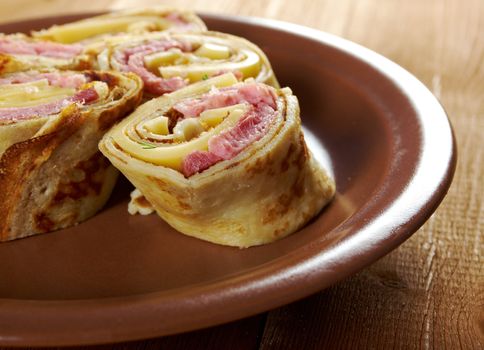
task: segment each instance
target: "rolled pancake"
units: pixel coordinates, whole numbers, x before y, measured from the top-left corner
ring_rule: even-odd
[[[51,231],[70,226],[82,221],[93,215],[107,202],[118,173],[97,149],[97,144],[104,133],[117,121],[133,110],[140,103],[142,92],[142,81],[135,75],[115,72],[29,71],[0,76],[0,189],[0,242]]]
[[[316,215],[335,193],[334,181],[313,157],[306,146],[302,132],[297,99],[288,88],[277,89],[252,81],[240,82],[231,74],[225,74],[189,86],[146,103],[107,133],[100,142],[100,150],[136,187],[146,198],[160,216],[173,227],[184,234],[223,245],[246,247],[272,242],[296,231]]]

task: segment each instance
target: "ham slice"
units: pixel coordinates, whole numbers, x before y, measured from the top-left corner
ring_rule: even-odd
[[[144,82],[146,91],[151,94],[160,95],[177,90],[187,85],[184,79],[177,77],[166,79],[159,77],[147,69],[144,62],[144,57],[158,51],[165,51],[171,48],[177,48],[183,51],[191,51],[191,45],[187,43],[183,43],[173,40],[163,40],[161,41],[152,41],[143,45],[131,47],[116,53],[114,57],[122,66],[122,70],[128,72],[132,72],[141,77]]]
[[[238,122],[235,126],[211,138],[208,143],[208,151],[194,151],[184,158],[182,165],[182,172],[187,177],[204,170],[222,160],[230,160],[251,144],[262,138],[267,132],[272,121],[276,115],[276,104],[273,89],[265,85],[257,83],[243,85],[239,87],[233,87],[219,90],[215,90],[199,99],[189,100],[176,104],[174,108],[186,117],[198,116],[202,112],[208,109],[219,108],[241,103],[249,103],[251,106],[249,110]]]
[[[246,115],[236,126],[213,137],[209,141],[209,152],[224,160],[231,159],[241,152],[245,148],[265,135],[271,122],[275,115],[275,110],[271,107],[267,105],[262,105],[246,114]]]
[[[264,104],[276,109],[275,96],[272,88],[266,85],[255,83],[245,84],[239,87],[232,87],[218,90],[216,89],[198,99],[187,100],[176,104],[173,108],[184,115],[184,117],[194,117],[199,115],[204,111],[210,109],[219,108],[245,102],[256,106]]]
[[[82,46],[77,44],[71,45],[62,44],[44,41],[46,42],[25,41],[20,39],[2,38],[0,41],[0,53],[18,55],[36,55],[54,58],[59,58],[68,59],[73,58],[82,52]]]
[[[4,78],[0,78],[0,85],[8,84],[12,84],[25,83],[45,79],[47,79],[50,85],[62,87],[66,87],[79,88],[83,84],[87,82],[86,78],[82,73],[75,74],[64,74],[60,72],[43,73],[33,72],[21,72]]]
[[[182,171],[185,176],[188,177],[198,172],[205,170],[214,164],[224,159],[208,151],[194,151],[187,156],[184,160],[182,166]]]
[[[70,98],[71,101],[83,104],[89,104],[95,101],[99,98],[99,96],[97,92],[94,88],[90,88],[78,91],[75,95]]]

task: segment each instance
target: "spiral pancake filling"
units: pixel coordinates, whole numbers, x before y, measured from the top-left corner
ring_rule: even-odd
[[[263,54],[252,44],[235,37],[222,37],[217,33],[208,33],[204,34],[180,34],[149,36],[145,39],[126,43],[116,43],[116,38],[113,42],[115,46],[111,58],[109,50],[105,50],[98,57],[98,64],[103,69],[113,68],[125,72],[130,71],[140,76],[145,84],[145,91],[151,94],[158,95],[175,91],[189,84],[231,72],[240,80],[252,77],[256,79],[259,75],[265,76],[270,69],[264,62]]]
[[[128,48],[122,51],[116,52],[115,59],[121,66],[121,71],[128,72],[132,72],[140,76],[144,82],[146,91],[153,94],[159,95],[177,90],[185,86],[186,84],[185,80],[179,77],[174,77],[167,79],[159,77],[149,70],[145,63],[145,57],[155,52],[172,50],[171,53],[174,50],[185,52],[190,50],[191,48],[190,44],[182,43],[172,40],[167,40],[165,41],[150,41],[145,44]]]
[[[276,95],[273,88],[260,83],[252,82],[236,84],[230,87],[220,88],[213,87],[210,91],[196,98],[185,98],[168,108],[155,111],[139,122],[128,125],[123,129],[124,136],[117,133],[114,139],[122,147],[129,149],[133,156],[153,163],[162,165],[180,171],[187,178],[212,166],[220,161],[232,159],[245,148],[260,139],[266,134],[273,119],[277,115]]]
[[[6,122],[10,122],[46,116],[58,113],[63,109],[69,105],[75,103],[82,105],[92,103],[97,100],[100,96],[107,88],[106,84],[102,82],[89,82],[90,79],[80,73],[68,73],[55,72],[49,73],[27,72],[22,72],[5,77],[0,79],[0,121]]]

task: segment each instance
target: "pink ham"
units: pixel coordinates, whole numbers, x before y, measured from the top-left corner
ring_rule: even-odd
[[[31,72],[21,72],[4,78],[0,78],[0,85],[8,84],[12,84],[25,83],[45,79],[47,79],[50,85],[62,87],[66,87],[79,88],[83,84],[87,82],[86,78],[82,73],[74,74],[64,74],[60,72],[45,73]]]
[[[272,88],[258,83],[253,83],[224,89],[207,94],[198,99],[193,99],[176,104],[174,108],[186,116],[195,116],[208,109],[218,108],[241,103],[247,103],[251,104],[250,110],[239,121],[235,126],[211,138],[208,143],[208,151],[194,151],[184,158],[182,165],[182,171],[185,176],[189,177],[208,168],[221,160],[230,160],[248,146],[262,138],[267,132],[272,121],[276,115],[275,95]]]
[[[182,171],[185,176],[188,177],[198,172],[200,172],[208,168],[212,165],[222,160],[224,160],[211,152],[203,151],[194,151],[187,156],[184,160],[182,164]]]
[[[273,90],[268,86],[257,83],[251,83],[240,86],[232,87],[219,90],[215,90],[200,97],[202,98],[183,101],[178,103],[173,108],[187,117],[192,117],[197,116],[204,111],[208,109],[219,108],[244,102],[254,105],[266,104],[270,106],[274,109],[276,108],[275,101],[275,96]]]
[[[90,88],[77,92],[74,96],[49,103],[32,107],[8,108],[0,108],[0,121],[12,121],[30,119],[33,117],[41,117],[59,113],[64,108],[73,103],[89,104],[98,99],[99,96],[94,88]]]
[[[32,42],[19,39],[2,38],[0,41],[0,53],[18,55],[36,55],[55,58],[71,59],[82,52],[82,46],[77,44],[71,45],[62,44],[50,42]]]
[[[99,98],[99,96],[97,92],[94,88],[90,88],[78,91],[75,95],[71,97],[71,101],[83,104],[89,104],[95,101]]]
[[[213,137],[209,141],[209,152],[224,160],[231,159],[241,152],[245,148],[266,134],[271,122],[275,115],[275,110],[271,107],[267,105],[262,105],[257,108],[255,108],[248,113],[240,120],[236,126]]]
[[[145,84],[145,88],[148,93],[159,95],[177,90],[187,85],[185,80],[179,77],[177,77],[166,79],[159,77],[147,69],[144,63],[144,57],[152,53],[160,51],[165,51],[171,48],[178,48],[183,51],[191,51],[191,45],[187,43],[183,43],[172,40],[163,40],[161,41],[152,41],[142,45],[131,47],[116,53],[114,57],[122,66],[122,70],[128,72],[132,72],[140,76],[143,80]]]

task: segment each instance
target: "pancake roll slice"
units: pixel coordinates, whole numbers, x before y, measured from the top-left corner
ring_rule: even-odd
[[[180,232],[209,242],[243,248],[272,242],[298,230],[320,211],[334,197],[335,182],[313,157],[306,145],[302,131],[297,99],[288,88],[277,89],[250,79],[239,83],[233,74],[227,73],[197,83],[145,103],[127,118],[110,130],[100,142],[100,150],[137,188],[132,197],[135,201],[143,196],[163,219]]]
[[[278,87],[279,85],[267,58],[260,48],[245,39],[227,34],[215,32],[206,32],[202,33],[186,33],[150,34],[125,38],[120,42],[118,37],[107,40],[104,47],[92,46],[86,50],[87,55],[94,57],[92,66],[103,70],[112,69],[124,72],[132,72],[138,75],[143,79],[145,86],[145,92],[149,97],[158,96],[175,91],[188,85],[215,76],[228,72],[234,73],[240,81],[251,77],[259,82]]]
[[[160,32],[164,31],[173,32],[195,32],[207,30],[205,24],[194,12],[190,11],[164,7],[151,7],[147,8],[130,9],[119,11],[92,17],[69,23],[59,25],[55,25],[47,29],[32,32],[32,36],[36,38],[67,44],[77,43],[90,44],[102,41],[106,38],[114,36],[121,36],[125,34],[132,34],[137,35],[149,32]]]
[[[134,109],[141,100],[142,82],[137,76],[129,73],[85,71],[28,71],[1,75],[0,81],[0,242],[65,228],[80,222],[92,216],[107,202],[118,173],[98,150],[97,145],[102,136],[112,125]]]

